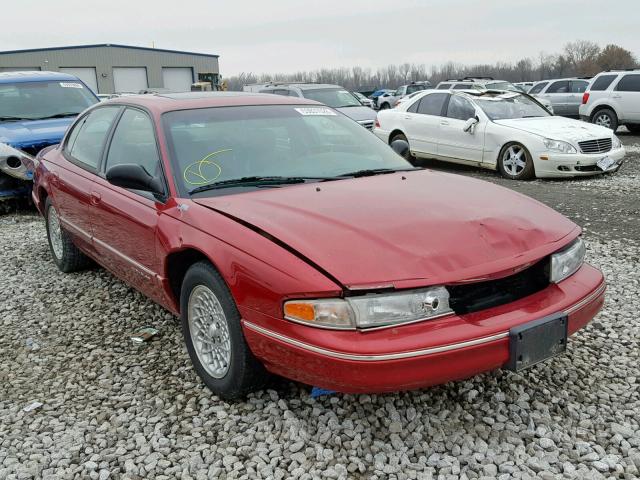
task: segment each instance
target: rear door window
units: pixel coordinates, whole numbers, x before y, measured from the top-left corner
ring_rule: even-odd
[[[77,164],[92,171],[96,171],[100,163],[103,149],[107,135],[120,109],[119,105],[107,107],[97,108],[81,119],[73,128],[68,137],[65,147],[65,153]]]
[[[640,74],[629,74],[622,77],[616,86],[616,90],[619,91],[640,92]]]
[[[612,74],[614,75],[602,75],[595,79],[593,83],[590,88],[591,91],[602,91],[606,90],[617,76],[618,75]]]
[[[420,103],[418,107],[417,113],[427,115],[441,116],[442,112],[443,106],[449,94],[445,93],[433,93],[425,96],[421,98]]]

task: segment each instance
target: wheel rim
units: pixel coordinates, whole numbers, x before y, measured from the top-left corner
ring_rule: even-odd
[[[599,114],[596,118],[594,123],[598,125],[603,126],[609,128],[611,128],[611,119],[609,115],[605,114]]]
[[[502,163],[505,170],[509,175],[517,176],[526,168],[526,158],[524,148],[520,146],[514,145],[508,148],[504,153],[502,159]]]
[[[223,378],[229,370],[231,358],[231,345],[230,334],[225,314],[219,301],[213,292],[207,287],[203,285],[198,285],[191,292],[188,303],[188,322],[192,343],[197,356],[202,366],[209,375],[218,379]]]
[[[51,206],[48,212],[47,219],[49,235],[50,242],[52,249],[54,255],[58,260],[62,258],[63,252],[62,232],[61,229],[58,215],[54,207]]]

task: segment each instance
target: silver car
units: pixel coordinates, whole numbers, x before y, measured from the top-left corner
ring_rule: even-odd
[[[573,78],[555,79],[538,82],[530,89],[528,93],[536,98],[550,102],[556,115],[579,118],[579,108],[582,102],[583,94],[586,90],[589,84],[589,79],[584,77],[580,78]]]

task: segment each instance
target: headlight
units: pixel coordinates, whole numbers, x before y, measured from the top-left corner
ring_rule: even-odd
[[[558,283],[570,276],[580,268],[584,261],[586,250],[584,242],[581,238],[579,238],[567,247],[551,256],[550,277],[550,281],[553,283]]]
[[[619,138],[615,135],[613,135],[612,140],[612,147],[615,149],[622,147],[622,144]]]
[[[342,299],[296,300],[286,302],[284,306],[285,318],[291,320],[320,327],[342,329],[366,328],[377,327],[408,323],[438,317],[452,312],[449,303],[449,292],[443,287],[432,287],[415,291],[384,294],[373,294]]]
[[[573,154],[577,153],[576,148],[572,145],[566,142],[562,141],[545,138],[543,141],[547,149],[564,153]]]

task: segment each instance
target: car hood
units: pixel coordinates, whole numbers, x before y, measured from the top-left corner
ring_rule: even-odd
[[[356,106],[352,107],[345,107],[336,109],[350,118],[356,121],[375,121],[376,117],[376,112],[369,107],[361,106]]]
[[[599,138],[610,138],[613,133],[610,129],[589,123],[567,118],[555,116],[549,117],[541,117],[499,120],[495,121],[496,124],[503,125],[557,140],[561,140],[575,142]]]
[[[45,120],[4,122],[0,123],[0,143],[5,143],[19,149],[37,146],[41,148],[52,144],[59,143],[70,124],[74,121],[75,117]]]
[[[364,289],[382,285],[404,288],[483,279],[511,274],[559,249],[579,234],[579,227],[560,214],[532,199],[493,184],[456,175],[427,171],[416,171],[321,183],[290,186],[193,200],[200,204],[232,218],[285,245],[349,289]]]

